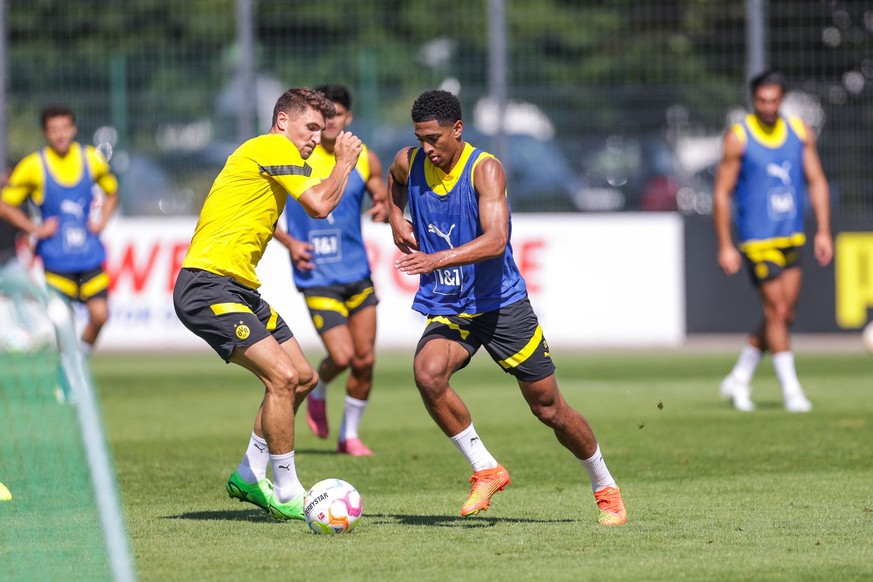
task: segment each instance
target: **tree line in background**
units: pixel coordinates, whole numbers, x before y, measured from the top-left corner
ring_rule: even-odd
[[[721,131],[727,110],[745,101],[745,3],[708,0],[614,0],[608,3],[581,3],[576,0],[506,0],[510,98],[530,102],[547,111],[557,127],[568,133],[652,132],[664,130],[669,106],[680,103],[693,126]],[[8,59],[9,150],[19,156],[42,143],[36,128],[38,109],[47,102],[66,101],[80,113],[80,125],[89,129],[118,120],[121,99],[126,138],[139,149],[155,149],[154,127],[161,122],[187,122],[215,115],[216,98],[232,84],[239,57],[235,0],[115,0],[64,2],[57,0],[10,0],[7,19]],[[466,108],[487,91],[489,38],[488,1],[326,0],[306,3],[277,0],[253,0],[257,69],[286,85],[313,85],[342,78],[360,96],[359,120],[371,123],[407,123],[409,104],[419,92],[451,77],[459,82]],[[770,0],[768,42],[772,63],[821,101],[833,120],[846,114],[871,129],[873,113],[860,97],[870,95],[869,82],[873,82],[873,62],[858,55],[873,55],[873,10],[862,1]],[[845,75],[858,70],[868,83],[858,96],[844,90]]]

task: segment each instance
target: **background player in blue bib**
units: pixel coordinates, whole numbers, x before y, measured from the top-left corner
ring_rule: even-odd
[[[42,261],[47,285],[72,301],[84,304],[88,312],[88,321],[82,332],[81,348],[89,352],[109,317],[108,300],[109,278],[103,267],[106,252],[100,237],[118,204],[118,183],[105,158],[96,148],[76,142],[77,128],[73,111],[63,104],[45,107],[40,115],[47,146],[23,158],[15,167],[2,193],[0,216],[36,238],[36,253]],[[27,200],[32,201],[39,214],[42,224],[37,226],[20,208]],[[95,186],[104,194],[101,212],[92,212],[95,202]]]
[[[502,165],[495,157],[464,142],[460,100],[448,91],[423,92],[412,106],[413,131],[421,146],[399,150],[389,172],[389,218],[396,246],[405,253],[394,265],[400,272],[419,277],[419,288],[412,307],[429,318],[413,362],[415,381],[429,414],[466,459],[473,471],[471,492],[460,511],[466,517],[488,509],[492,495],[511,483],[508,471],[493,458],[473,426],[471,413],[450,383],[453,374],[465,366],[481,346],[506,373],[513,375],[533,414],[556,434],[557,440],[577,457],[589,476],[603,526],[625,524],[627,517],[621,494],[604,461],[597,441],[586,419],[566,402],[558,386],[548,344],[527,296],[526,285],[514,261],[511,244],[511,214],[506,191],[506,176]],[[402,214],[408,203],[411,221]]]
[[[806,240],[804,225],[806,199],[810,201],[817,225],[813,248],[816,260],[824,267],[831,261],[833,254],[829,207],[829,187],[817,152],[813,131],[799,118],[779,115],[785,91],[785,80],[779,72],[767,71],[755,77],[750,83],[753,112],[726,132],[723,143],[723,152],[714,188],[714,218],[718,244],[718,263],[726,274],[734,275],[745,262],[762,301],[764,320],[750,335],[733,370],[721,384],[721,396],[732,400],[738,410],[753,411],[750,383],[764,352],[770,351],[782,389],[785,408],[791,412],[809,412],[812,408],[797,378],[789,337],[789,326],[793,322],[802,279],[800,256]],[[734,207],[739,249],[734,245],[731,231],[732,211]]]
[[[307,398],[306,422],[317,437],[327,438],[329,431],[326,407],[327,385],[342,372],[349,368],[343,416],[338,435],[338,452],[355,456],[368,456],[373,453],[359,438],[359,426],[371,391],[375,351],[377,298],[371,276],[371,271],[362,235],[361,219],[366,195],[372,200],[371,206],[364,214],[379,222],[387,222],[387,191],[380,161],[374,153],[364,145],[355,168],[348,178],[342,198],[336,208],[324,219],[311,218],[299,204],[286,206],[286,232],[277,226],[275,238],[289,249],[295,286],[303,293],[314,325],[327,351],[318,368],[319,382]],[[329,175],[336,163],[334,148],[337,136],[352,123],[352,99],[350,91],[342,85],[325,85],[315,88],[335,104],[336,116],[326,121],[320,141],[307,161],[316,176]]]

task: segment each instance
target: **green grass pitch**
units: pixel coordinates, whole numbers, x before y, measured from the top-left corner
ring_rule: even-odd
[[[262,388],[253,375],[210,354],[161,356],[95,355],[93,364],[140,580],[454,580],[488,578],[511,580],[651,580],[870,579],[873,575],[873,454],[873,357],[860,353],[798,353],[798,373],[815,408],[809,415],[785,413],[769,359],[763,362],[753,388],[758,411],[740,414],[718,398],[718,383],[734,362],[735,353],[652,352],[555,353],[559,383],[568,401],[589,419],[626,500],[630,520],[625,526],[607,528],[597,525],[597,513],[585,470],[528,411],[514,381],[481,353],[453,382],[469,406],[478,432],[494,456],[509,469],[513,482],[479,517],[462,519],[458,511],[468,492],[469,466],[427,415],[411,379],[411,354],[382,354],[377,360],[375,385],[360,433],[376,453],[373,458],[351,458],[333,453],[344,391],[339,380],[330,387],[329,410],[332,434],[326,442],[312,436],[302,419],[297,424],[297,467],[305,486],[327,477],[343,478],[356,486],[364,498],[364,515],[352,535],[333,537],[311,535],[302,522],[283,523],[225,496],[224,483],[243,455]]]

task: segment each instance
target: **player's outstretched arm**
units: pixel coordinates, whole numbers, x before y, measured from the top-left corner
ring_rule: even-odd
[[[312,218],[326,218],[334,208],[338,205],[346,186],[349,175],[354,169],[362,149],[362,144],[360,139],[352,133],[343,131],[338,135],[334,149],[336,163],[331,173],[326,179],[304,191],[298,199],[298,201]]]

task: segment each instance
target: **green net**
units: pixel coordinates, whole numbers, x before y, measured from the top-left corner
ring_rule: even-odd
[[[0,426],[3,430],[0,443],[0,517],[0,578],[13,581],[52,580],[105,580],[125,578],[113,568],[112,543],[107,539],[104,512],[95,493],[95,480],[91,472],[94,453],[85,449],[87,440],[81,429],[82,405],[93,405],[90,376],[83,359],[79,356],[78,380],[61,361],[66,357],[58,347],[62,331],[56,328],[47,308],[54,300],[24,278],[5,276],[0,271]],[[86,377],[86,395],[82,397],[81,388],[73,385]],[[55,303],[53,316],[64,313],[65,305]]]

